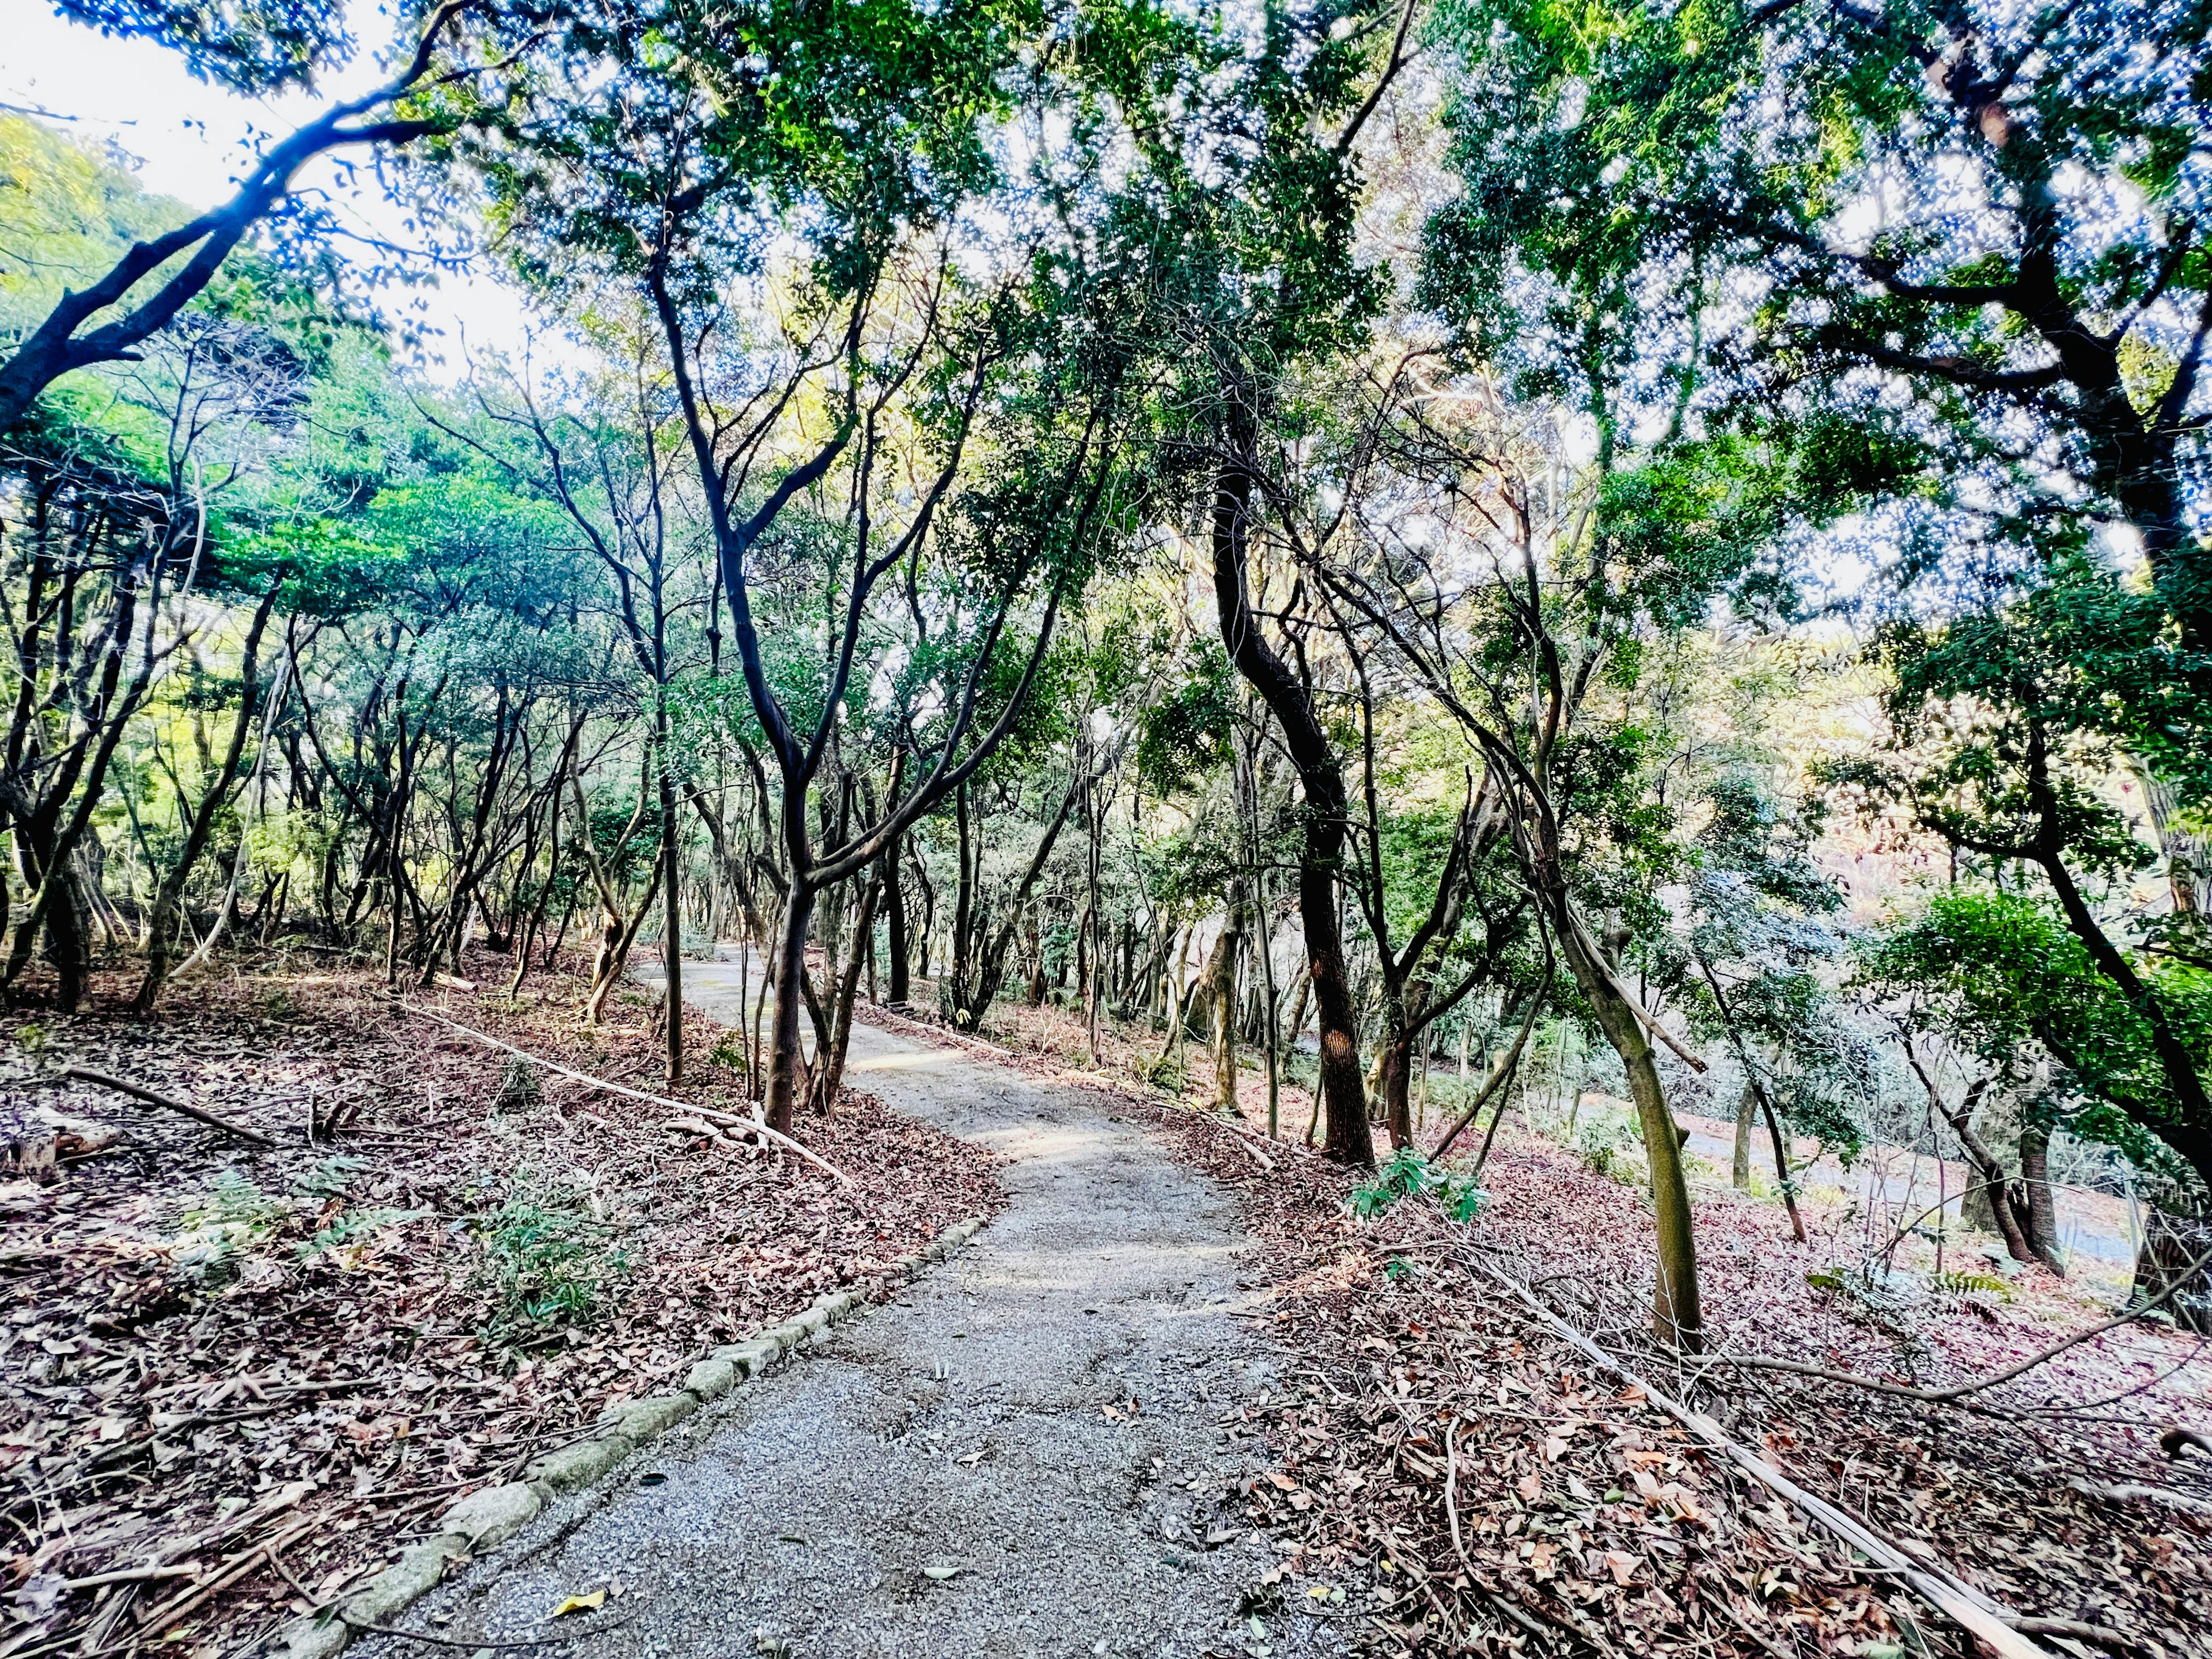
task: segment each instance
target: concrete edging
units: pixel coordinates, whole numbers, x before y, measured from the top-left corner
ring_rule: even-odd
[[[947,1227],[921,1251],[896,1259],[862,1287],[849,1287],[822,1297],[803,1312],[740,1343],[717,1346],[692,1365],[680,1390],[623,1402],[603,1411],[593,1437],[534,1459],[520,1480],[471,1492],[447,1507],[433,1535],[406,1548],[397,1561],[340,1600],[292,1620],[277,1633],[288,1659],[333,1659],[364,1626],[386,1622],[440,1583],[447,1568],[517,1535],[552,1499],[591,1486],[641,1449],[733,1389],[760,1376],[787,1353],[868,1305],[869,1294],[951,1255],[983,1227],[986,1218],[974,1217]]]

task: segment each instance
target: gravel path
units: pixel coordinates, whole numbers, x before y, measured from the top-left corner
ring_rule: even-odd
[[[677,1656],[1226,1655],[1341,1652],[1338,1621],[1240,1613],[1240,1599],[1275,1560],[1264,1538],[1236,1526],[1234,1483],[1263,1469],[1260,1444],[1221,1423],[1274,1382],[1273,1360],[1233,1315],[1255,1304],[1236,1278],[1243,1236],[1229,1199],[1115,1113],[1111,1097],[1043,1083],[957,1052],[856,1026],[848,1081],[996,1154],[1012,1204],[969,1246],[888,1304],[836,1328],[816,1347],[641,1454],[599,1491],[557,1504],[528,1531],[417,1607],[452,1637],[532,1635],[562,1595],[620,1583],[603,1617],[625,1623],[544,1655]],[[734,1024],[736,964],[686,963],[686,1000]]]

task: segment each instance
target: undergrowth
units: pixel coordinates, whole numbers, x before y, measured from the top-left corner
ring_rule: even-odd
[[[1378,1170],[1373,1180],[1353,1189],[1350,1201],[1353,1214],[1364,1219],[1375,1216],[1402,1199],[1425,1196],[1432,1198],[1449,1217],[1458,1222],[1470,1221],[1487,1201],[1488,1194],[1464,1173],[1435,1170],[1418,1151],[1404,1146]]]

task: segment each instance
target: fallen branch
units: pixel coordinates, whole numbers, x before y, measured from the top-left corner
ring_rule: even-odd
[[[2105,1483],[2076,1475],[2066,1479],[2067,1487],[2082,1495],[2115,1502],[2142,1502],[2157,1504],[2186,1514],[2212,1517],[2212,1501],[2164,1487],[2139,1483]]]
[[[1931,1404],[1951,1402],[2008,1382],[2068,1351],[2120,1326],[2134,1322],[2159,1307],[2212,1260],[2212,1251],[2208,1251],[2157,1296],[2091,1328],[2068,1337],[2014,1364],[1985,1376],[1942,1388],[1927,1389],[1768,1356],[1717,1354],[1696,1374],[1700,1381],[1715,1364],[1804,1376]]]
[[[140,1617],[134,1627],[134,1640],[160,1632],[163,1626],[194,1611],[216,1595],[247,1576],[265,1559],[274,1560],[276,1550],[310,1531],[318,1522],[305,1519],[286,1531],[241,1553],[205,1577],[188,1586],[178,1595]]]
[[[276,1144],[268,1137],[204,1109],[178,1100],[147,1087],[88,1067],[70,1066],[64,1069],[63,1077],[105,1087],[149,1104],[174,1111],[263,1149],[274,1150]]]
[[[2093,1644],[2115,1652],[2147,1655],[2155,1651],[2148,1644],[2121,1631],[2096,1623],[2074,1620],[2035,1617],[2021,1619],[2015,1627],[2025,1634],[2051,1636]]]
[[[702,1109],[693,1104],[652,1094],[584,1073],[520,1048],[504,1041],[397,997],[396,1005],[406,1012],[432,1020],[487,1046],[506,1052],[543,1069],[598,1091],[629,1097],[684,1115],[696,1115]],[[755,1120],[732,1116],[730,1127],[761,1139],[763,1143],[781,1146],[826,1171],[847,1186],[855,1185],[851,1176],[795,1140]]]
[[[1520,1300],[1537,1319],[1610,1375],[1644,1391],[1650,1402],[1757,1480],[1902,1583],[1966,1631],[1980,1638],[2004,1659],[2054,1659],[2049,1650],[2019,1632],[2019,1616],[1948,1574],[1917,1563],[1854,1517],[1802,1487],[1772,1465],[1729,1435],[1717,1423],[1669,1396],[1557,1316],[1519,1281],[1475,1260],[1469,1264]]]

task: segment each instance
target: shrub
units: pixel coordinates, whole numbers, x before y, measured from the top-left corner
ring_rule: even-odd
[[[1405,1197],[1431,1196],[1452,1219],[1462,1222],[1470,1221],[1487,1200],[1487,1194],[1464,1174],[1436,1170],[1416,1149],[1400,1148],[1370,1182],[1354,1189],[1350,1202],[1354,1214],[1363,1219],[1374,1216]]]

